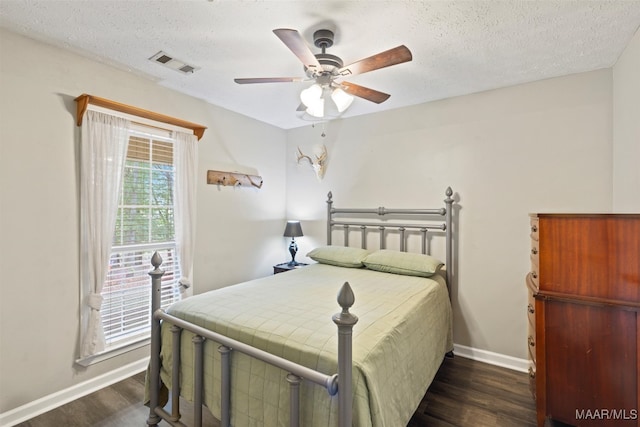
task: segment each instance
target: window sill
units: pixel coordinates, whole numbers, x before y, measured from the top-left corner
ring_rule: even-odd
[[[148,345],[150,344],[150,338],[146,338],[139,341],[125,344],[118,347],[111,348],[95,355],[90,356],[76,360],[75,363],[81,366],[86,367],[99,363]]]

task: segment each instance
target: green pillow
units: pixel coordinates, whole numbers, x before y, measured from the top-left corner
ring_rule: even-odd
[[[426,277],[434,275],[444,264],[440,261],[428,255],[387,250],[379,250],[368,255],[363,261],[364,265],[368,268],[372,270],[397,274]]]
[[[356,268],[363,266],[362,260],[371,252],[364,249],[350,247],[334,246],[317,247],[307,254],[307,256],[315,261],[321,263],[350,268]]]

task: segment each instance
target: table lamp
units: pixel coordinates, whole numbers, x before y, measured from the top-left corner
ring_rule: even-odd
[[[287,221],[287,224],[285,228],[284,235],[286,237],[291,237],[291,241],[289,247],[289,251],[292,257],[291,261],[287,264],[290,266],[297,266],[298,264],[295,260],[295,256],[298,249],[297,245],[295,241],[295,237],[299,237],[303,236],[303,234],[300,223],[299,221]]]

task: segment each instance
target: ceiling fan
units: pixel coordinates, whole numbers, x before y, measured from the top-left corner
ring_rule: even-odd
[[[337,56],[326,53],[326,48],[333,46],[334,34],[331,30],[323,29],[315,31],[313,37],[315,46],[321,48],[322,52],[314,54],[298,31],[293,29],[274,29],[274,33],[299,59],[303,63],[306,77],[274,77],[252,78],[237,78],[233,80],[239,84],[270,83],[316,81],[313,85],[301,92],[301,98],[302,104],[298,107],[298,111],[305,111],[315,117],[324,117],[324,102],[325,94],[329,93],[339,112],[343,112],[351,104],[354,96],[379,104],[387,100],[391,95],[379,91],[342,80],[342,78],[363,73],[406,62],[412,61],[412,54],[404,44],[344,66],[342,59]]]

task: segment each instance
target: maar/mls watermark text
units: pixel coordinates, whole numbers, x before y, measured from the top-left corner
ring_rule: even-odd
[[[599,409],[576,409],[576,420],[638,420],[638,409],[613,409],[601,408]]]

